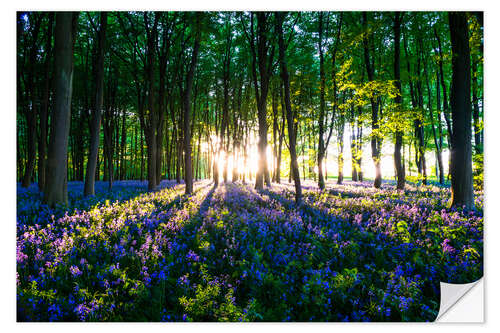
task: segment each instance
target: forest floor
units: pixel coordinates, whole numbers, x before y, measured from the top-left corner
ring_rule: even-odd
[[[257,193],[252,184],[230,183],[214,188],[210,181],[196,181],[193,196],[184,195],[184,185],[169,181],[162,181],[159,191],[148,193],[146,181],[116,181],[111,192],[107,192],[107,183],[96,182],[96,197],[82,198],[83,182],[69,183],[69,205],[52,209],[42,204],[36,184],[27,189],[17,186],[17,314],[20,321],[433,321],[439,310],[439,282],[466,283],[475,281],[483,275],[483,193],[476,190],[476,210],[447,209],[451,191],[445,187],[407,185],[405,192],[397,192],[391,182],[384,182],[381,190],[374,189],[371,183],[346,181],[342,186],[330,180],[325,191],[319,191],[313,181],[304,182],[304,203],[298,208],[294,202],[293,183],[276,184]]]

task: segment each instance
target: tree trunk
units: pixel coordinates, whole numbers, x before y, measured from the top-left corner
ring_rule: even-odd
[[[478,94],[478,81],[477,76],[479,75],[477,72],[478,61],[477,56],[474,56],[472,62],[472,95],[473,115],[474,137],[475,148],[475,153],[480,154],[482,153],[483,149],[482,134],[482,130],[480,125],[479,106],[478,99],[479,101]]]
[[[432,131],[434,142],[436,149],[436,170],[437,176],[440,180],[440,184],[442,180],[445,181],[441,175],[443,174],[443,168],[441,154],[441,150],[442,148],[439,141],[435,126],[434,118],[434,114],[432,108],[432,100],[431,91],[427,69],[427,65],[423,53],[422,49],[422,57],[424,60],[424,72],[428,97],[428,106],[431,123]],[[439,86],[436,93],[439,94]],[[438,111],[439,113],[439,108]]]
[[[183,94],[184,119],[183,128],[184,136],[185,168],[184,172],[185,176],[185,194],[193,194],[193,188],[192,166],[191,147],[191,133],[190,128],[191,100],[191,94],[195,70],[197,62],[201,36],[201,28],[200,26],[202,17],[202,13],[198,12],[196,14],[196,22],[194,43],[189,70],[186,76],[186,86]]]
[[[141,155],[140,170],[140,177],[141,183],[144,179],[144,140],[143,138],[144,134],[144,130],[142,126],[140,128],[140,151]]]
[[[342,184],[343,182],[344,177],[343,173],[344,159],[344,131],[345,125],[343,116],[341,116],[339,120],[340,121],[338,133],[338,152],[339,150],[338,159],[338,175],[337,184]]]
[[[444,184],[444,169],[442,159],[443,136],[442,130],[441,119],[441,108],[440,91],[440,87],[439,74],[437,74],[436,81],[436,96],[437,116],[438,114],[437,120],[437,124],[439,136],[438,144],[439,150],[437,150],[437,155],[439,171],[439,182],[440,184]]]
[[[42,15],[33,13],[32,12],[30,20],[33,19],[35,23],[29,23],[34,25],[33,26],[31,35],[32,41],[29,52],[28,75],[26,86],[29,104],[31,105],[30,110],[26,110],[27,132],[27,138],[28,158],[22,183],[22,187],[26,187],[30,186],[33,174],[35,168],[37,147],[36,149],[37,119],[37,99],[35,91],[35,84],[34,80],[36,75],[35,71],[36,65],[36,60],[38,52],[38,36],[40,29]]]
[[[289,147],[291,159],[291,171],[295,185],[295,201],[297,205],[300,205],[302,200],[302,194],[299,171],[297,160],[296,147],[296,139],[294,123],[294,116],[292,112],[290,98],[290,85],[286,59],[285,54],[286,50],[285,48],[282,23],[286,14],[283,12],[275,12],[276,20],[275,27],[278,35],[279,53],[279,59],[281,70],[281,76],[284,87],[284,97],[288,130],[289,143]]]
[[[46,175],[46,168],[47,134],[49,107],[50,93],[51,91],[49,74],[50,72],[50,65],[52,57],[52,40],[53,30],[54,14],[52,11],[49,15],[49,21],[47,31],[47,37],[45,49],[46,51],[44,69],[44,83],[43,98],[40,113],[40,129],[38,147],[38,184],[40,191],[44,191]]]
[[[51,132],[48,155],[47,172],[47,177],[43,201],[50,206],[54,206],[59,203],[63,204],[67,204],[67,153],[71,114],[72,78],[73,80],[73,49],[75,37],[78,14],[69,12],[58,12],[56,16],[55,39],[55,98],[54,108],[51,125]]]
[[[94,187],[95,181],[95,177],[99,146],[100,132],[101,112],[103,101],[104,59],[104,44],[106,39],[107,21],[107,12],[102,12],[100,15],[100,28],[98,33],[95,56],[96,56],[93,66],[94,78],[94,95],[90,133],[90,145],[85,178],[84,191],[84,196],[94,195],[95,191]]]
[[[154,73],[155,51],[157,44],[157,33],[158,19],[156,14],[151,26],[149,14],[146,12],[143,13],[146,33],[146,64],[145,69],[146,75],[148,108],[147,112],[147,120],[145,123],[145,132],[147,148],[147,158],[148,166],[147,170],[148,184],[148,191],[154,191],[157,186],[157,173],[156,169],[157,163],[157,141],[158,111],[154,102]]]
[[[465,206],[465,208],[470,209],[474,208],[474,197],[473,188],[472,165],[471,122],[471,111],[470,86],[471,82],[470,71],[470,54],[468,32],[467,18],[465,12],[449,12],[449,23],[452,54],[452,81],[450,103],[452,114],[452,121],[453,127],[452,134],[451,171],[451,188],[452,194],[451,205],[455,207]]]
[[[355,117],[354,112],[354,106],[351,106],[351,112],[350,127],[351,133],[350,137],[351,143],[350,141],[351,155],[351,180],[354,181],[358,181],[358,174],[356,165],[356,161],[357,149],[355,128],[354,121]]]
[[[381,140],[379,132],[378,134],[379,124],[378,117],[379,109],[379,103],[378,98],[370,97],[372,112],[372,128],[371,141],[372,157],[375,167],[376,174],[374,182],[374,188],[380,188],[381,186],[382,179],[381,175],[380,162]],[[374,68],[372,62],[370,58],[369,45],[370,44],[368,34],[367,32],[367,36],[363,38],[364,56],[365,64],[369,82],[374,81]],[[364,30],[368,31],[367,24],[367,15],[365,11],[362,14],[363,21],[362,19]]]
[[[268,37],[270,26],[269,13],[261,12],[256,13],[258,23],[257,30],[257,46],[254,45],[253,12],[251,19],[251,35],[252,33],[251,47],[253,59],[252,64],[252,71],[258,111],[259,142],[258,143],[259,161],[255,184],[255,189],[262,190],[264,185],[264,179],[267,186],[271,186],[267,163],[267,135],[268,131],[267,118],[267,109],[266,104],[269,85],[269,81],[272,70],[272,63],[274,52],[274,47]],[[260,86],[256,83],[258,82],[256,69],[257,63],[257,57],[260,76]],[[267,53],[272,46],[270,54]]]
[[[400,53],[401,17],[399,12],[396,12],[394,19],[394,37],[395,35],[394,44],[394,71],[395,83],[397,91],[397,94],[395,98],[395,102],[398,108],[398,113],[401,113],[402,103],[402,93],[400,75]],[[397,185],[397,190],[403,190],[405,186],[405,171],[403,165],[402,166],[401,150],[403,143],[403,130],[398,128],[395,133],[395,145],[394,160],[396,173]]]
[[[318,45],[320,64],[320,101],[319,124],[319,135],[317,160],[318,166],[318,185],[321,191],[325,188],[325,182],[323,172],[323,161],[325,154],[326,149],[324,139],[324,128],[325,106],[325,84],[324,61],[322,44],[323,34],[323,12],[318,12],[319,18],[319,31],[318,29],[319,36],[318,41]]]

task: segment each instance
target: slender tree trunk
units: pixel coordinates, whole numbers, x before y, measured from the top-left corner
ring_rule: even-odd
[[[73,49],[75,37],[78,14],[69,12],[58,12],[56,16],[55,39],[55,102],[51,125],[51,132],[48,155],[46,186],[43,201],[50,206],[54,206],[59,203],[66,204],[68,199],[67,196],[67,153],[71,114],[72,78],[73,80]]]
[[[196,173],[195,179],[198,180],[200,179],[200,157],[201,139],[202,134],[201,132],[201,128],[199,128],[199,129],[198,141],[197,148],[196,167],[196,169],[195,167]]]
[[[441,148],[436,131],[434,119],[434,114],[432,108],[432,100],[431,91],[427,69],[427,65],[424,59],[424,71],[424,72],[428,97],[428,106],[431,123],[432,130],[434,142],[436,149],[436,173],[437,179],[442,174],[443,168],[441,154]],[[423,51],[422,53],[423,60],[424,58]]]
[[[398,113],[401,113],[402,103],[402,93],[400,75],[400,52],[401,20],[400,12],[396,12],[394,19],[394,29],[393,27],[395,37],[394,42],[394,71],[395,83],[397,91],[397,94],[395,98],[395,102],[398,107]],[[397,183],[397,190],[403,190],[405,186],[405,172],[404,168],[402,164],[401,154],[401,150],[403,143],[403,129],[397,128],[395,134],[395,145],[394,160],[396,173]]]
[[[45,49],[44,79],[44,83],[43,98],[40,113],[40,129],[38,147],[38,184],[40,191],[44,191],[46,175],[46,162],[47,140],[48,115],[49,111],[50,87],[50,81],[49,75],[52,56],[52,37],[53,31],[54,13],[52,12],[48,14],[49,16],[49,21],[47,31],[47,37]]]
[[[185,168],[184,172],[185,176],[185,194],[193,194],[193,188],[192,166],[191,145],[190,117],[191,111],[191,96],[194,74],[198,58],[198,53],[200,45],[201,34],[200,27],[202,16],[202,12],[197,12],[196,17],[196,27],[194,43],[189,70],[186,76],[186,86],[183,95],[184,119],[183,128],[184,136]]]
[[[103,102],[104,66],[104,44],[106,39],[107,21],[107,12],[102,12],[100,15],[100,28],[98,33],[94,65],[93,63],[94,83],[92,117],[90,131],[90,145],[85,178],[84,191],[84,196],[94,195],[95,191],[94,187],[95,181],[95,177],[99,146],[100,134],[101,111]]]
[[[272,100],[273,122],[273,168],[272,181],[275,182],[277,181],[277,162],[278,156],[277,158],[278,150],[278,141],[277,137],[278,125],[277,116],[278,118],[277,112],[278,114],[277,108],[276,93],[276,89],[273,89],[271,94]]]
[[[372,157],[375,167],[376,174],[374,182],[374,188],[380,188],[382,180],[381,174],[380,163],[380,157],[381,143],[380,134],[378,133],[379,125],[378,114],[379,116],[379,103],[378,98],[370,98],[371,102],[372,112],[372,128],[371,141]],[[364,58],[369,82],[374,81],[374,68],[372,62],[370,58],[369,46],[370,42],[368,36],[363,38],[364,52]],[[364,29],[368,31],[367,24],[367,15],[365,11],[362,14],[363,21],[362,19]]]
[[[352,106],[351,109],[351,116],[350,127],[351,133],[350,137],[351,143],[350,141],[351,155],[351,177],[352,181],[358,181],[358,174],[356,164],[357,147],[356,142],[356,137],[354,121],[354,106]]]
[[[476,154],[481,154],[483,150],[482,133],[480,122],[479,110],[478,85],[478,80],[477,78],[479,74],[478,72],[478,61],[477,56],[474,56],[472,62],[472,95],[473,115],[474,137],[474,141],[475,145],[474,148]]]
[[[338,175],[337,184],[342,184],[343,182],[344,177],[343,173],[344,161],[344,131],[345,125],[343,116],[341,116],[340,119],[338,138],[337,143],[338,141]]]
[[[470,72],[470,54],[468,32],[467,18],[465,12],[449,12],[449,23],[452,54],[452,80],[450,104],[451,105],[453,129],[452,134],[451,175],[451,188],[452,194],[451,205],[455,207],[465,206],[468,210],[474,208],[474,199],[472,169],[471,118],[471,110],[470,87],[471,81]]]
[[[33,20],[33,26],[31,35],[32,41],[29,52],[28,75],[26,86],[30,108],[26,113],[27,131],[27,139],[28,157],[22,182],[22,187],[28,187],[30,186],[36,162],[36,155],[37,149],[36,145],[37,133],[37,109],[38,103],[35,88],[35,76],[36,60],[38,52],[38,35],[40,30],[41,20],[41,15],[39,14],[32,13],[30,20]]]
[[[440,91],[440,87],[439,74],[437,74],[436,81],[436,96],[437,116],[438,114],[437,120],[437,124],[439,136],[439,139],[438,144],[439,150],[437,150],[437,155],[439,170],[439,182],[440,184],[444,184],[444,169],[442,159],[443,136],[441,120],[441,108]]]
[[[278,37],[279,51],[279,59],[281,71],[281,76],[284,87],[284,99],[286,110],[286,114],[288,130],[290,155],[291,157],[291,171],[295,185],[295,201],[297,205],[300,205],[302,200],[302,190],[301,188],[299,170],[297,161],[296,146],[296,139],[294,123],[294,116],[291,109],[289,76],[287,66],[286,58],[285,54],[286,50],[284,42],[283,29],[282,24],[286,14],[283,12],[275,12],[276,20],[275,26]]]
[[[274,47],[268,38],[268,34],[270,29],[270,13],[258,12],[256,14],[252,13],[251,20],[251,33],[252,35],[251,46],[253,58],[252,65],[252,71],[257,102],[259,135],[258,149],[259,155],[258,170],[255,183],[255,189],[262,190],[265,182],[267,186],[271,186],[267,163],[267,135],[268,131],[267,116],[267,109],[266,104],[269,85],[269,81],[272,70],[272,62],[274,54]],[[254,45],[253,15],[256,15],[258,23],[257,28],[257,46]],[[256,69],[257,63],[257,57],[260,76],[260,86],[256,83],[258,82]],[[271,53],[267,53],[271,47]]]
[[[358,128],[357,137],[357,158],[356,165],[358,169],[358,180],[363,183],[363,175],[361,163],[362,161],[362,134],[363,130],[361,121],[358,118],[357,130]],[[359,106],[359,116],[361,116],[361,109]]]
[[[282,121],[281,128],[279,131],[279,139],[278,154],[277,161],[276,174],[276,178],[275,182],[279,184],[281,181],[281,169],[282,151],[284,135],[285,123],[286,119],[284,103],[283,102],[281,103],[282,109]],[[280,99],[283,100],[282,96],[281,98],[281,93],[280,94]],[[281,88],[280,91],[281,92]]]
[[[158,19],[155,14],[154,21],[151,26],[151,24],[148,12],[143,12],[146,35],[146,64],[145,69],[147,88],[147,121],[144,130],[146,138],[147,150],[147,161],[148,167],[147,171],[148,183],[148,191],[154,191],[157,186],[157,173],[156,169],[157,163],[157,142],[158,110],[156,107],[154,97],[154,72],[155,52],[157,44],[157,33]]]
[[[318,164],[318,185],[321,191],[325,188],[325,182],[323,172],[323,161],[325,154],[326,149],[324,139],[324,128],[325,106],[325,84],[324,61],[322,44],[323,34],[323,12],[318,12],[319,18],[319,31],[318,46],[320,62],[320,102],[319,125],[319,134],[317,162]]]
[[[141,183],[144,179],[144,138],[143,140],[144,134],[144,130],[142,126],[140,128],[140,150],[141,154],[140,163],[140,177]]]

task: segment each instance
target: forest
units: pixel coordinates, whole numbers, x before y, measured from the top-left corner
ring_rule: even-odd
[[[17,321],[434,321],[439,311],[439,282],[470,283],[483,276],[483,53],[483,12],[177,12],[31,12],[17,12],[17,114],[16,170],[17,192],[16,253]]]

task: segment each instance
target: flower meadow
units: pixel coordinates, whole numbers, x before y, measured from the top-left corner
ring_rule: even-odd
[[[304,185],[304,203],[297,207],[294,202],[293,185],[277,185],[257,193],[251,184],[230,183],[214,188],[210,181],[196,181],[194,195],[184,196],[184,185],[164,180],[157,192],[146,192],[146,182],[130,181],[116,182],[110,192],[105,183],[96,183],[96,197],[82,198],[83,183],[69,183],[69,206],[51,209],[43,205],[35,185],[27,189],[18,188],[17,217],[17,321],[434,321],[439,311],[439,282],[470,283],[483,275],[483,193],[476,191],[476,210],[447,209],[451,191],[445,187],[408,185],[405,192],[397,192],[391,183],[384,183],[382,189],[376,190],[368,183],[347,182],[343,185],[328,184],[327,190],[320,191],[311,184]]]

